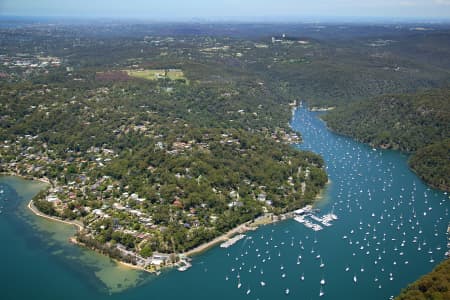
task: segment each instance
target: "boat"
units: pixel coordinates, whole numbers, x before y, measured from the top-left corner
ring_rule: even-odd
[[[263,288],[266,284],[264,281],[261,281],[260,284]]]
[[[325,266],[322,259],[321,258],[320,268],[323,268]]]
[[[321,285],[325,285],[326,282],[324,278],[322,278],[320,282]]]
[[[286,288],[285,293],[287,296],[290,292],[289,288]]]
[[[305,279],[304,274],[301,275],[301,280],[304,281]]]
[[[180,266],[177,270],[181,272],[183,272],[187,270],[190,266],[186,265],[182,266]]]
[[[240,280],[239,278],[237,288],[239,289],[242,285],[240,281]]]
[[[319,292],[319,296],[322,297],[324,294],[322,287],[321,287]]]
[[[249,288],[246,292],[247,295],[251,293],[251,290]]]
[[[356,275],[354,275],[353,280],[356,284],[357,283],[357,279]]]

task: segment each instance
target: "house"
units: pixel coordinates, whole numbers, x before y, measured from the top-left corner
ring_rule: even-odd
[[[63,203],[62,202],[58,197],[57,195],[53,194],[49,194],[46,198],[47,201],[51,203],[55,206],[59,206]]]
[[[267,197],[265,193],[262,193],[258,194],[258,201],[264,202],[266,201],[266,197]]]
[[[233,190],[231,192],[230,190],[229,196],[232,198],[238,198],[238,194],[237,191]]]
[[[105,215],[103,211],[100,209],[94,209],[93,212],[95,215],[100,216],[100,217]]]
[[[243,205],[243,203],[239,201],[234,201],[230,203],[229,202],[228,207],[232,208],[230,207],[242,207]]]

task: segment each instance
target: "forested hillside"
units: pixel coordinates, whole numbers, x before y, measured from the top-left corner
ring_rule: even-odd
[[[441,300],[450,299],[450,260],[446,259],[439,265],[429,274],[423,276],[415,282],[411,284],[405,289],[402,292],[399,296],[394,299],[399,300]]]
[[[426,182],[435,187],[448,191],[450,187],[449,171],[450,167],[450,147],[449,143],[450,133],[450,89],[433,89],[413,94],[406,94],[386,95],[368,100],[342,106],[322,117],[329,127],[339,133],[354,137],[363,142],[386,149],[394,149],[412,153],[410,165]]]
[[[440,189],[448,191],[449,190],[450,180],[450,139],[447,139],[441,142],[437,142],[425,147],[418,149],[416,153],[411,157],[409,162],[411,167],[417,172],[419,176],[432,185]]]

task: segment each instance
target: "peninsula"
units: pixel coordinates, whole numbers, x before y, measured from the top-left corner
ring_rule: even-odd
[[[103,253],[119,261],[150,271],[158,271],[162,266],[187,265],[185,258],[255,226],[264,218],[289,212],[311,203],[328,181],[322,158],[310,152],[296,150],[291,144],[300,142],[300,137],[287,125],[297,101],[291,94],[286,94],[282,85],[274,84],[265,76],[252,70],[229,69],[227,60],[247,51],[250,41],[191,37],[144,36],[133,42],[118,37],[108,41],[119,46],[118,55],[98,56],[98,49],[103,45],[94,37],[82,44],[83,52],[73,45],[73,32],[69,30],[52,41],[60,49],[72,49],[70,55],[54,50],[46,53],[46,44],[33,29],[16,29],[8,33],[16,37],[21,30],[37,45],[33,51],[16,56],[16,43],[7,44],[0,69],[9,75],[0,82],[1,123],[0,138],[0,172],[44,180],[49,183],[48,189],[37,194],[29,206],[37,215],[77,226],[76,243]],[[188,45],[194,49],[193,57],[184,52]],[[215,55],[222,52],[225,60],[217,62]],[[252,51],[261,51],[253,41]]]

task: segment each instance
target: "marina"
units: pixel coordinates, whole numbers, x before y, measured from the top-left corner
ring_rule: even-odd
[[[320,217],[315,214],[311,206],[309,205],[304,208],[294,211],[294,220],[313,230],[314,231],[318,231],[323,229],[322,225],[328,227],[332,226],[332,221],[338,220],[338,217],[333,213],[329,213],[324,215]],[[317,222],[317,224],[307,219],[309,218]]]

